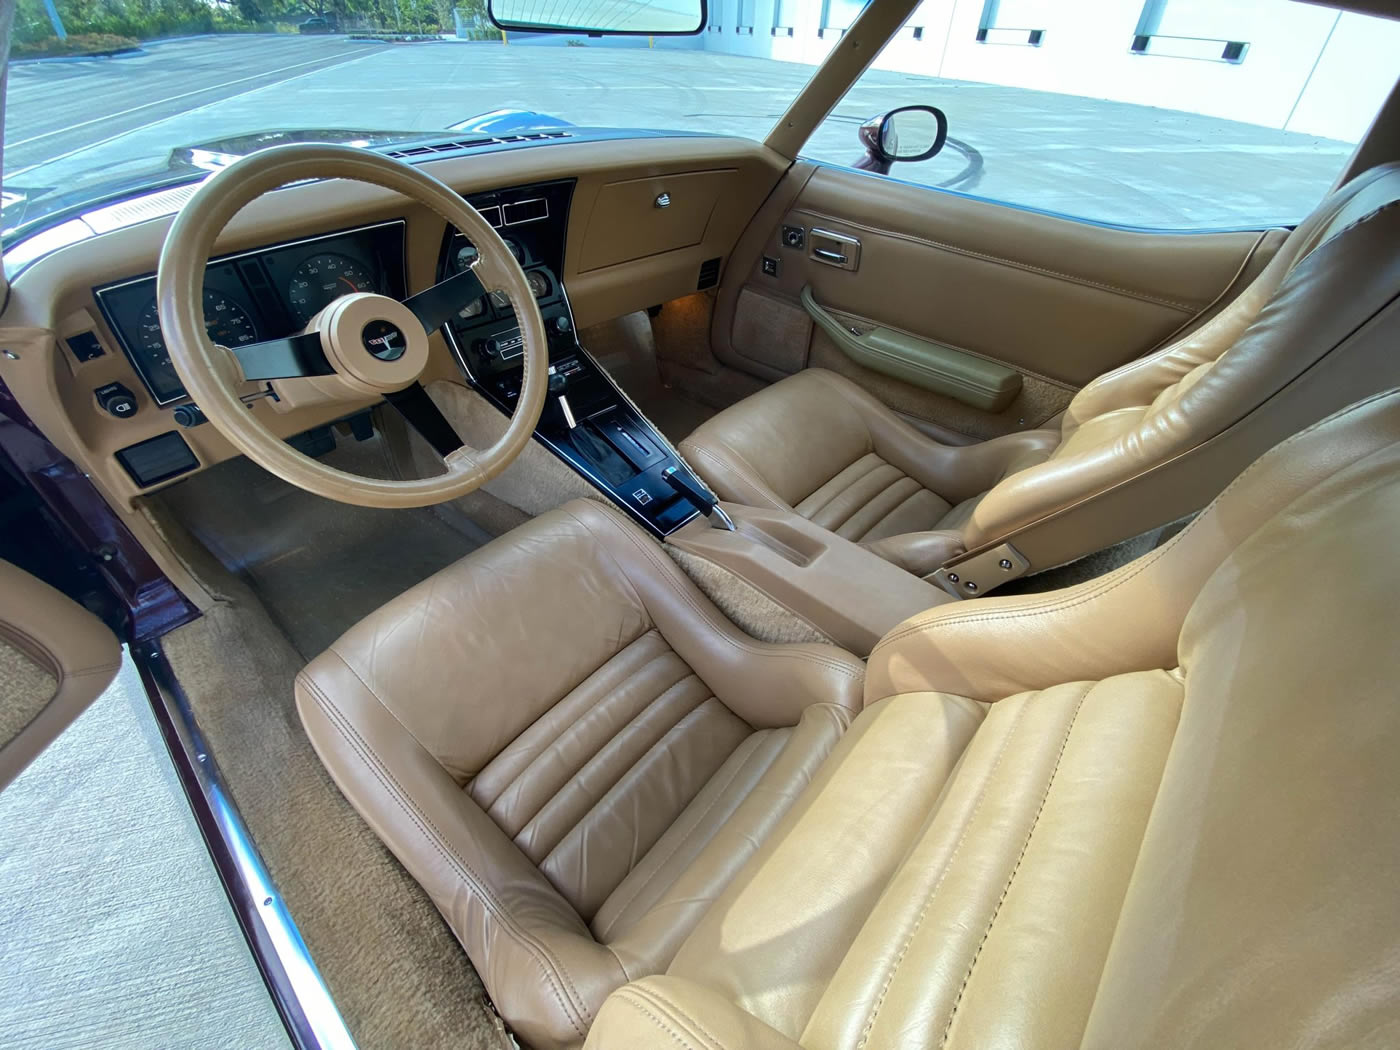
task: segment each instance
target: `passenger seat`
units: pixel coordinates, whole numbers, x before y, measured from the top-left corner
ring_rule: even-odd
[[[721,499],[745,505],[790,509],[922,577],[957,564],[967,593],[982,594],[1015,575],[1052,567],[1199,510],[1253,459],[1282,439],[1361,397],[1400,382],[1400,356],[1393,352],[1400,314],[1400,164],[1371,169],[1332,194],[1294,231],[1258,278],[1211,322],[1168,346],[1099,378],[1078,392],[1057,428],[1008,435],[970,446],[946,446],[926,437],[848,379],[815,368],[783,380],[711,418],[680,445],[680,450]],[[1015,572],[986,571],[1006,559],[1017,563]]]

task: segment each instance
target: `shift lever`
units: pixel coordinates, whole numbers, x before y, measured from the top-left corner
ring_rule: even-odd
[[[691,477],[689,473],[673,466],[665,469],[662,474],[663,479],[683,498],[698,509],[708,518],[712,527],[735,532],[735,525],[713,495]]]
[[[557,402],[568,428],[572,430],[578,426],[565,392],[568,385],[568,378],[561,373],[555,372],[552,365],[548,381],[548,391],[557,396]]]

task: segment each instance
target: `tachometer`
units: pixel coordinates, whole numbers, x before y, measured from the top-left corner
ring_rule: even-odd
[[[366,267],[344,255],[333,253],[322,253],[304,260],[294,271],[288,287],[288,301],[300,324],[305,324],[331,302],[344,295],[356,292],[375,290],[375,281]]]
[[[153,298],[141,313],[137,321],[133,351],[138,358],[148,384],[159,399],[165,401],[182,396],[183,387],[170,359],[159,321],[157,302]],[[218,291],[206,289],[203,294],[203,306],[207,331],[211,340],[220,346],[235,347],[257,342],[259,336],[253,321],[245,308]]]

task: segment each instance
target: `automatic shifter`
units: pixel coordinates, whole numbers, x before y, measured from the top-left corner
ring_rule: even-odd
[[[735,532],[735,526],[732,520],[718,504],[717,499],[686,472],[672,466],[663,471],[662,477],[678,494],[708,518],[712,527]]]
[[[573,430],[578,426],[565,392],[568,386],[568,378],[561,373],[553,371],[552,366],[548,381],[548,392],[557,396],[557,403],[562,415],[569,430]]]

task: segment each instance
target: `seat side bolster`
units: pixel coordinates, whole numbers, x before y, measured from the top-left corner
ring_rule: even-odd
[[[720,499],[748,506],[769,506],[779,509],[792,509],[752,465],[746,462],[741,454],[721,437],[695,439],[694,435],[678,444],[678,450],[690,466],[697,472]]]
[[[549,1047],[578,1044],[610,989],[627,980],[619,962],[606,948],[597,944],[572,908],[333,650],[319,656],[299,675],[296,684],[297,707],[310,740],[336,784],[434,901],[471,957],[488,962],[480,977],[497,1003],[517,1005],[517,1013],[505,1019],[535,1046]],[[593,975],[587,984],[575,975]]]
[[[865,668],[856,656],[831,644],[773,644],[757,641],[735,627],[658,546],[612,508],[592,501],[574,501],[562,507],[592,534],[628,582],[665,640],[727,707],[756,729],[797,725],[806,706],[825,701],[852,710],[860,710]]]
[[[672,976],[653,976],[627,985],[610,995],[586,1041],[585,1049],[661,1047],[692,1050],[801,1050],[800,1045],[716,992],[696,982]]]
[[[1099,680],[1119,673],[1178,665],[1177,642],[1185,616],[1203,584],[1236,546],[1276,512],[1340,468],[1400,439],[1400,391],[1389,391],[1353,405],[1276,446],[1244,471],[1206,510],[1168,544],[1107,575],[1067,589],[1027,597],[987,598],[935,608],[899,624],[876,646],[867,664],[866,706],[886,696],[934,689],[989,702],[1020,692],[1078,680]]]

